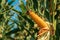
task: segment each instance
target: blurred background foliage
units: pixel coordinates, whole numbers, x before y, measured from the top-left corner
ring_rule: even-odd
[[[45,19],[45,20],[50,22],[48,23],[53,23],[53,26],[56,31],[56,19],[55,21],[54,17],[56,13],[55,11],[56,7],[56,5],[59,1],[60,2],[59,0],[17,0],[17,1],[16,5],[14,2],[16,2],[16,0],[9,0],[11,1],[7,0],[0,0],[0,40],[36,40],[37,36],[37,33],[39,29],[36,23],[27,15],[26,16],[26,11],[27,13],[28,9],[32,9],[31,10],[36,12],[40,17]],[[17,6],[19,7],[16,7]],[[55,40],[55,39],[54,38],[54,40]]]

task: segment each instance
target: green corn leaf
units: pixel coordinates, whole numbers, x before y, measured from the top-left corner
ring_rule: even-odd
[[[32,27],[34,26],[34,22],[26,16],[23,16],[23,18],[29,22]]]
[[[0,4],[2,1],[3,0],[0,0]]]
[[[7,4],[10,5],[16,0],[12,0],[12,1]]]
[[[22,12],[22,13],[26,13],[27,10],[26,7],[22,1],[19,6],[21,8]]]

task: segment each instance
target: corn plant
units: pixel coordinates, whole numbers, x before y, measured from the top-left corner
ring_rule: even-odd
[[[56,13],[55,10],[56,8],[57,0],[18,0],[19,1],[19,5],[18,3],[13,6],[12,5],[13,2],[14,4],[15,0],[11,0],[9,3],[8,0],[0,0],[0,39],[3,40],[36,40],[37,38],[37,34],[39,30],[39,28],[35,22],[26,14],[27,11],[31,9],[33,11],[37,13],[37,15],[38,15],[43,19],[49,22],[50,23],[52,23],[55,30],[56,30],[56,19],[55,21],[54,17]],[[15,9],[13,8],[17,6],[18,5],[21,10],[21,11]],[[55,37],[52,38],[51,36],[51,40],[55,40]],[[14,20],[13,16],[14,17],[16,18]],[[25,1],[25,3],[23,2]],[[14,15],[15,15],[16,16],[14,16]],[[17,28],[14,28],[15,27]]]

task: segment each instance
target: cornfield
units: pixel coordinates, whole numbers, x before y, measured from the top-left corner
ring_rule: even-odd
[[[55,17],[58,17],[58,15],[57,16],[55,16],[57,14],[57,12],[59,10],[59,14],[60,14],[60,0],[0,0],[0,40],[37,40],[37,35],[39,30],[40,30],[37,24],[32,19],[30,16],[26,14],[28,10],[31,10],[34,11],[39,17],[41,17],[43,20],[45,20],[46,22],[52,23],[53,26],[53,28],[50,29],[54,29],[54,35],[52,35],[50,36],[50,40],[60,40],[59,38],[60,38],[59,34],[58,36],[56,36],[56,32],[55,31],[57,30],[57,26],[56,26],[58,22],[57,22],[57,20],[56,20],[57,18],[55,20]],[[59,38],[58,39],[56,39],[59,36]],[[60,25],[58,25],[59,27]],[[58,34],[58,32],[57,33]],[[60,17],[60,16],[59,16]],[[59,19],[58,19],[59,20]],[[60,22],[60,21],[59,22]],[[59,31],[60,32],[60,31]]]

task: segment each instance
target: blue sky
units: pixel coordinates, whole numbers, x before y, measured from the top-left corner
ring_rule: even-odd
[[[21,10],[18,5],[17,6],[14,5],[18,4],[19,4],[19,0],[15,0],[14,3],[11,4],[11,6],[15,6],[14,8],[19,11],[21,11]],[[11,0],[8,0],[9,3]]]
[[[13,6],[17,4],[19,4],[13,8],[17,9],[15,10],[21,11],[21,10],[18,5],[20,4],[19,1],[20,0],[15,0],[15,2],[11,4]],[[26,6],[26,1],[24,0],[22,0],[24,3]],[[8,0],[9,3],[11,0]]]
[[[19,0],[16,0],[10,5],[15,7],[13,8],[18,11],[21,11],[22,12],[19,6],[18,7],[19,3],[20,5]],[[16,22],[20,21],[15,17],[17,17],[17,13],[16,13],[12,11],[10,12],[15,14],[10,18],[14,21]],[[12,30],[18,27],[16,23],[14,23],[13,26],[14,27],[10,29]],[[9,24],[11,24],[14,22],[11,22],[11,19],[8,23],[11,27],[12,25]],[[26,4],[25,0],[21,0],[23,1],[25,6],[26,6]],[[12,34],[11,36],[13,39],[14,35],[14,34]],[[13,0],[8,0],[8,2],[12,1]],[[16,5],[18,6],[15,6]]]
[[[16,0],[10,5],[15,7],[13,8],[18,11],[21,11],[20,7],[17,5],[21,4],[19,2],[19,0]],[[17,17],[17,14],[15,12],[14,15],[10,18],[14,21],[15,20],[19,20],[15,17]],[[14,24],[14,28],[13,26],[12,30],[15,28],[17,28],[17,24]],[[26,4],[25,0],[21,0],[24,2],[25,6]],[[11,21],[7,24],[11,24],[12,22]],[[13,0],[8,0],[8,2],[12,1]],[[16,5],[18,6],[15,6]]]

